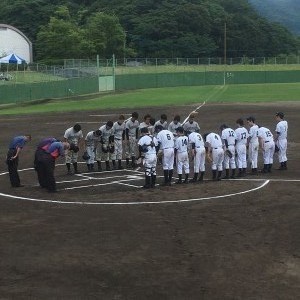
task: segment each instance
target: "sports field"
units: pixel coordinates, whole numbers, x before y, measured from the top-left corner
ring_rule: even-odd
[[[300,294],[300,238],[299,172],[300,166],[300,120],[300,84],[213,86],[142,90],[93,98],[57,101],[0,110],[2,130],[0,145],[1,160],[5,161],[5,152],[12,136],[22,133],[32,133],[33,139],[22,152],[20,158],[21,180],[25,187],[17,189],[10,188],[6,167],[3,162],[0,172],[0,298],[7,299],[205,299],[298,299]],[[35,146],[41,138],[52,136],[62,138],[64,131],[78,121],[82,126],[84,133],[97,128],[109,119],[115,121],[120,113],[128,115],[137,110],[141,118],[148,112],[158,120],[161,113],[166,113],[170,121],[175,114],[180,114],[183,121],[197,107],[199,112],[196,119],[201,128],[201,133],[218,130],[221,123],[234,127],[237,118],[254,115],[259,123],[274,131],[276,123],[273,115],[278,111],[283,111],[289,124],[288,149],[288,170],[250,176],[239,180],[211,181],[210,163],[206,165],[204,184],[173,185],[169,187],[157,187],[153,190],[143,190],[143,169],[87,174],[84,162],[80,166],[81,174],[68,177],[61,159],[55,170],[59,190],[58,194],[50,195],[38,187],[36,175],[32,168]],[[162,181],[160,166],[158,184]],[[275,157],[274,170],[277,166],[277,157]],[[260,153],[260,167],[263,162]]]
[[[146,107],[167,106],[176,106],[196,104],[201,102],[220,103],[226,103],[230,102],[245,103],[250,102],[254,103],[280,101],[300,101],[300,83],[283,83],[281,84],[265,84],[229,85],[186,87],[178,87],[155,89],[137,90],[124,93],[112,93],[100,95],[99,96],[71,98],[60,100],[43,101],[43,103],[37,104],[24,103],[23,105],[15,105],[0,109],[0,115],[9,114],[48,113],[46,112],[64,112],[90,110],[126,108],[130,109]]]

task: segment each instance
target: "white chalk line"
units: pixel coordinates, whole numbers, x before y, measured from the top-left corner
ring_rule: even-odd
[[[196,109],[191,112],[190,113],[183,122],[182,124],[185,124],[189,118],[190,116],[193,112],[197,112],[200,108],[206,104],[206,101],[205,101],[200,105],[199,105]]]
[[[81,201],[77,202],[73,201],[67,202],[68,201],[54,200],[40,199],[30,198],[18,196],[9,195],[9,194],[0,193],[0,196],[21,200],[36,202],[51,203],[67,204],[84,205],[120,205],[124,206],[127,205],[139,205],[160,204],[183,203],[191,202],[195,202],[209,200],[226,198],[244,194],[256,191],[266,186],[271,180],[267,180],[257,187],[247,190],[240,192],[223,195],[207,197],[187,199],[174,200],[160,201],[151,201],[147,202],[143,201],[127,202],[89,202]]]
[[[113,181],[106,183],[93,184],[89,185],[85,185],[73,187],[68,188],[60,189],[60,191],[65,190],[72,190],[86,188],[102,186],[104,186],[116,184],[123,182],[125,182],[137,180],[137,178],[133,178],[131,179],[127,179],[115,181]]]
[[[123,185],[136,188],[140,188],[143,186],[138,186],[129,184],[127,183],[121,182],[117,182],[117,184],[122,185]]]

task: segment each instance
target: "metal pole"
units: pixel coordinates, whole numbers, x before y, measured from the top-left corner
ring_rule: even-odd
[[[224,28],[224,63],[226,66],[227,56],[227,25],[225,21]]]

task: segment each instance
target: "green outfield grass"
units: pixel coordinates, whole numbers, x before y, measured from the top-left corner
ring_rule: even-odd
[[[113,109],[122,108],[136,108],[158,106],[178,106],[192,104],[196,104],[204,102],[263,102],[286,101],[300,101],[300,83],[295,84],[260,84],[238,85],[214,86],[181,87],[139,90],[122,93],[110,94],[102,95],[96,98],[86,99],[66,99],[54,100],[40,104],[28,104],[21,106],[15,106],[1,109],[0,114],[23,114],[38,113],[63,112],[89,110]]]
[[[130,67],[118,66],[116,69],[116,74],[120,75],[123,74],[136,74],[159,73],[163,73],[186,72],[202,72],[235,71],[285,71],[300,70],[300,64],[270,64],[248,65],[239,64],[231,65],[218,65],[214,64],[208,65],[175,65],[172,64],[168,65],[155,66],[151,65],[143,65],[136,67]],[[105,74],[109,74],[109,68],[103,68]]]

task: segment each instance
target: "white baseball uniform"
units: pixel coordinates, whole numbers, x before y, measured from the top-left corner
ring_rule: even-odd
[[[206,152],[203,138],[202,138],[201,134],[200,134],[196,132],[192,132],[188,137],[190,145],[195,144],[195,148],[194,167],[194,173],[206,172],[205,171],[205,156]]]
[[[114,144],[115,150],[113,154],[112,155],[112,159],[115,160],[115,159],[120,160],[122,159],[123,149],[123,137],[125,133],[125,127],[126,125],[124,121],[121,125],[118,121],[114,123],[112,129],[112,133],[114,137]]]
[[[180,127],[183,125],[179,122],[175,123],[173,120],[172,123],[171,121],[168,127],[168,130],[173,133],[173,134],[176,140],[177,136],[176,130],[179,126]]]
[[[67,141],[67,142],[71,144],[72,143],[76,145],[78,145],[79,140],[83,138],[83,135],[82,130],[75,132],[74,128],[72,127],[65,131],[64,137]],[[76,163],[78,159],[78,152],[76,153],[72,151],[68,151],[65,157],[65,160],[66,164],[71,163]]]
[[[86,150],[88,154],[91,157],[87,160],[87,164],[94,164],[95,160],[95,155],[97,143],[98,143],[100,138],[101,137],[93,135],[94,131],[89,131],[85,138],[86,146]]]
[[[277,123],[276,130],[275,130],[278,135],[278,137],[276,143],[279,149],[278,155],[279,161],[280,163],[288,161],[287,160],[287,154],[286,156],[287,148],[287,139],[288,125],[287,121],[283,120]]]
[[[163,170],[173,170],[174,166],[174,135],[168,130],[161,130],[157,135],[157,139],[160,145],[160,148],[163,152]]]
[[[239,169],[246,169],[247,167],[247,149],[246,144],[247,146],[247,140],[249,136],[247,129],[243,127],[240,127],[235,130],[236,138],[236,145],[237,161],[237,165]]]
[[[156,147],[158,146],[158,142],[156,138],[150,135],[143,135],[138,142],[138,146],[146,147],[147,152],[144,152],[144,156],[143,163],[145,170],[145,175],[147,176],[156,175],[157,156],[156,155]]]
[[[188,137],[184,136],[179,136],[175,141],[175,147],[177,155],[177,174],[182,174],[184,168],[184,170],[185,174],[189,174],[190,170],[189,171],[189,166],[188,147]]]
[[[144,122],[140,123],[139,127],[139,131],[143,128],[148,128],[149,134],[152,135],[154,134],[154,126],[149,123],[150,124],[148,124]]]
[[[193,132],[200,132],[200,128],[199,124],[195,121],[190,122],[189,120],[188,122],[187,122],[183,125],[184,131],[188,134],[192,133]]]
[[[136,157],[137,149],[137,131],[139,127],[139,122],[138,120],[132,121],[132,118],[130,118],[126,123],[126,129],[125,129],[128,133],[128,137],[126,133],[126,138],[128,141],[128,142],[126,146],[126,158]]]
[[[224,146],[232,153],[232,157],[230,158],[226,153],[224,156],[224,165],[225,169],[230,169],[228,168],[234,169],[236,168],[235,153],[235,147],[236,135],[234,130],[230,128],[226,128],[222,130],[221,137],[224,142]]]
[[[249,147],[248,152],[249,156],[249,160],[252,169],[257,169],[258,163],[258,152],[259,146],[258,137],[258,133],[259,127],[255,124],[249,128]]]
[[[106,147],[106,149],[109,145],[110,138],[113,134],[113,129],[111,128],[107,128],[106,125],[104,125],[99,128],[99,129],[102,133],[101,139],[103,143],[104,144],[99,143],[99,144],[96,151],[96,157],[97,161],[102,161],[100,160],[109,161],[110,157],[111,157],[111,153],[107,152],[106,154],[103,150],[102,147]]]
[[[258,131],[258,136],[261,140],[262,141],[261,146],[262,144],[263,155],[264,163],[265,165],[272,164],[273,164],[273,157],[275,149],[275,145],[273,135],[269,129],[265,127],[260,127]]]
[[[221,171],[223,170],[223,165],[224,155],[223,144],[221,138],[218,134],[214,133],[209,133],[206,138],[206,142],[209,143],[210,146],[212,150],[212,170],[216,170]]]

